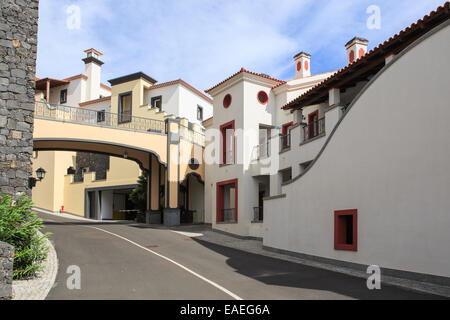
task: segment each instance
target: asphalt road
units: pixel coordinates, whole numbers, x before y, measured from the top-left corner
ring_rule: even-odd
[[[169,230],[155,228],[147,228],[134,224],[114,224],[90,222],[67,219],[51,215],[40,214],[45,223],[45,232],[54,233],[51,237],[58,255],[59,267],[57,278],[54,286],[47,298],[53,300],[141,299],[208,300],[228,300],[239,299],[250,300],[281,299],[286,300],[325,299],[435,299],[439,297],[414,292],[395,287],[383,285],[382,290],[371,291],[366,288],[366,280],[333,272],[228,248],[202,241],[201,237],[192,239]],[[80,270],[81,288],[73,290],[67,288],[67,279],[72,275],[67,273],[68,266],[78,266]]]

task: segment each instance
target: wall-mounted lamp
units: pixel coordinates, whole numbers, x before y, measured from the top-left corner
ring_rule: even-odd
[[[37,179],[33,177],[29,177],[29,179],[28,184],[30,189],[31,189],[36,186],[36,180],[41,181],[45,178],[46,172],[43,168],[40,168],[36,170],[36,175]]]

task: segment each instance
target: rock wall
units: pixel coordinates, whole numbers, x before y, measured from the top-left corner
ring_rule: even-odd
[[[7,300],[11,299],[12,293],[13,269],[14,247],[4,242],[0,242],[0,300]]]
[[[31,191],[28,187],[28,178],[32,173],[31,160],[33,145],[32,137],[33,131],[33,121],[35,82],[35,74],[37,43],[38,17],[38,0],[2,0],[0,4],[1,11],[0,16],[0,192],[9,194],[16,198],[19,194],[24,193],[31,197]]]

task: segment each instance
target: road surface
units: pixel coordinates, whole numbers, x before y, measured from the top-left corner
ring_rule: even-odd
[[[368,290],[364,279],[267,257],[217,245],[161,228],[149,228],[143,225],[124,223],[104,223],[67,219],[53,215],[39,214],[45,224],[45,232],[52,232],[51,239],[55,246],[59,262],[57,279],[47,299],[79,300],[114,299],[122,300],[126,299],[223,300],[260,300],[273,299],[277,300],[330,299],[434,299],[439,297],[414,292],[391,286],[383,285],[382,290],[374,291]],[[71,275],[66,272],[69,266],[79,266],[81,289],[69,290],[66,281]]]

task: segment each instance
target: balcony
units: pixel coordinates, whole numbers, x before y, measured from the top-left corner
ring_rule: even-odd
[[[314,140],[325,135],[325,117],[320,119],[312,122],[304,126],[303,127],[303,136],[302,143],[306,143],[306,142]]]
[[[228,209],[222,209],[223,219],[222,223],[235,223],[237,222],[236,213],[236,209],[232,208]]]

